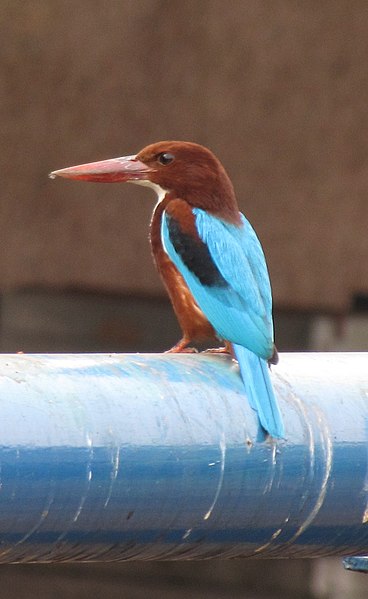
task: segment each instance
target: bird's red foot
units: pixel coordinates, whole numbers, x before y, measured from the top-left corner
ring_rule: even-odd
[[[191,347],[187,347],[190,342],[190,340],[189,339],[183,338],[175,345],[170,349],[165,352],[166,353],[198,353],[198,349]]]

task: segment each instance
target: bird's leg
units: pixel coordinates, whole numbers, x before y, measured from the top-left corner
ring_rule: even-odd
[[[187,347],[191,340],[184,336],[183,338],[170,349],[165,352],[166,353],[198,353],[197,349],[191,347]]]

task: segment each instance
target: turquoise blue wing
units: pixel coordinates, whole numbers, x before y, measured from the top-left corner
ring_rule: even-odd
[[[199,209],[193,209],[198,239],[182,233],[179,223],[164,212],[162,223],[162,239],[165,250],[183,276],[198,304],[216,330],[220,337],[246,347],[261,357],[268,359],[273,353],[272,299],[268,273],[263,252],[259,241],[249,222],[242,215],[242,224],[238,226],[227,223]]]

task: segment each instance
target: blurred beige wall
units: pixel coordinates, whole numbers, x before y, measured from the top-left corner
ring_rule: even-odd
[[[148,143],[167,138],[192,140],[210,146],[224,163],[234,182],[241,207],[258,231],[267,254],[277,307],[346,311],[354,292],[368,293],[368,3],[363,0],[290,1],[286,0],[200,0],[126,0],[65,2],[61,0],[2,1],[0,8],[0,124],[2,193],[0,199],[0,291],[26,285],[160,294],[164,292],[152,264],[146,235],[154,198],[152,192],[132,186],[86,184],[47,179],[48,171],[68,165],[135,152]]]

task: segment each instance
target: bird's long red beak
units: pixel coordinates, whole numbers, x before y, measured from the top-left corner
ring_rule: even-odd
[[[50,178],[54,178],[57,176],[78,180],[97,182],[121,182],[136,181],[148,179],[148,174],[154,170],[142,162],[137,159],[135,155],[122,157],[84,164],[57,170],[50,173]]]

